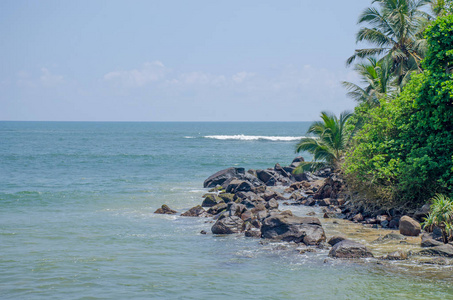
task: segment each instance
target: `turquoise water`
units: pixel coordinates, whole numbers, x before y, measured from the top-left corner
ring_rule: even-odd
[[[453,298],[452,277],[444,272],[428,274],[393,269],[373,264],[357,264],[338,262],[324,263],[327,252],[299,254],[293,249],[285,250],[279,245],[237,236],[200,235],[201,230],[209,231],[212,224],[203,219],[156,215],[152,212],[164,203],[181,212],[200,203],[204,190],[202,186],[204,179],[216,171],[231,166],[250,168],[268,168],[276,163],[289,164],[294,157],[294,145],[310,123],[89,123],[67,122],[0,122],[0,299],[226,299],[230,298],[259,299],[445,299]]]

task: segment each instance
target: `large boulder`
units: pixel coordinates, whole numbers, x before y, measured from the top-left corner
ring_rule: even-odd
[[[329,245],[333,246],[338,243],[346,239],[345,237],[341,236],[333,236],[333,237],[329,239],[328,244],[331,244]]]
[[[339,258],[362,258],[373,257],[373,254],[364,245],[354,241],[346,239],[335,244],[330,251],[329,254],[330,257]]]
[[[206,194],[204,199],[202,203],[202,207],[212,207],[220,203],[224,202],[222,199],[222,198],[215,194]]]
[[[408,236],[417,236],[421,233],[421,228],[420,223],[419,223],[413,219],[408,216],[404,216],[400,218],[399,226],[400,234]]]
[[[237,178],[241,178],[245,176],[245,169],[243,168],[238,168],[230,167],[232,168],[225,169],[218,172],[214,174],[207,178],[204,182],[204,188],[212,187],[216,187],[217,185],[221,185],[227,180],[235,177]]]
[[[242,191],[245,192],[250,192],[254,188],[253,184],[248,181],[235,179],[231,181],[227,187],[226,190],[227,193],[234,193]]]
[[[286,214],[279,214],[275,215],[271,214],[271,216],[264,219],[261,229],[262,237],[264,238],[281,240],[286,241],[293,241],[300,244],[302,242],[307,245],[317,245],[326,240],[325,234],[320,222],[319,219],[311,217],[299,217]]]
[[[236,216],[224,216],[220,218],[216,221],[216,223],[212,226],[211,230],[213,234],[232,234],[241,232],[243,230],[244,222],[240,217]]]
[[[221,212],[227,209],[227,204],[222,202],[222,203],[217,204],[209,208],[207,212],[210,214],[215,215],[216,215]]]
[[[425,249],[420,251],[419,254],[421,255],[440,256],[449,257],[453,257],[453,246],[449,244],[445,244],[443,245],[437,246]]]
[[[181,216],[194,217],[212,217],[210,216],[212,215],[205,211],[201,205],[200,205],[193,207],[186,212],[181,214]]]
[[[166,205],[165,204],[160,207],[162,208],[159,208],[153,213],[158,214],[175,214],[178,212],[176,211],[171,209]]]

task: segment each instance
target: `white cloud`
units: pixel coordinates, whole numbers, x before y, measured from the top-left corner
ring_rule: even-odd
[[[239,72],[233,75],[232,78],[233,82],[237,83],[241,83],[245,80],[247,79],[255,76],[255,73],[248,72],[242,71],[243,72]]]
[[[175,82],[181,84],[188,86],[194,85],[201,86],[214,86],[218,87],[223,86],[227,83],[226,77],[222,75],[214,75],[202,72],[190,72],[188,73],[182,73]]]
[[[64,82],[64,79],[62,75],[56,75],[51,73],[48,69],[43,67],[41,70],[42,73],[40,77],[40,81],[42,85],[50,87],[51,86],[55,86],[60,84]]]
[[[169,71],[160,61],[155,61],[150,63],[148,62],[144,64],[142,68],[124,71],[113,71],[108,73],[104,75],[104,79],[108,81],[114,81],[118,82],[123,85],[129,87],[140,87],[150,83],[158,81],[164,78]]]

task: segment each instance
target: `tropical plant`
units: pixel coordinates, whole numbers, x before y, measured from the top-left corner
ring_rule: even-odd
[[[317,121],[311,124],[306,134],[313,135],[315,136],[302,138],[296,146],[296,153],[307,151],[313,155],[313,160],[310,162],[303,162],[295,169],[294,173],[301,173],[308,170],[312,170],[313,171],[328,166],[337,169],[342,158],[347,145],[351,138],[352,134],[346,130],[346,123],[352,114],[349,112],[342,112],[339,118],[332,114],[327,112],[322,112],[321,117],[322,121]]]
[[[430,211],[426,219],[422,224],[423,228],[427,229],[428,231],[432,231],[435,225],[441,229],[444,243],[453,240],[453,200],[441,194],[438,194],[431,199]]]
[[[442,16],[450,14],[453,12],[453,1],[451,0],[432,0],[431,3],[431,9],[436,16]]]
[[[365,58],[379,56],[391,63],[391,71],[396,76],[398,85],[403,85],[413,71],[421,71],[420,63],[425,53],[426,47],[426,43],[423,37],[423,32],[427,25],[428,20],[432,19],[428,13],[422,10],[425,5],[431,2],[431,0],[373,0],[372,4],[377,3],[380,8],[370,7],[364,10],[360,16],[358,22],[360,24],[367,23],[370,27],[364,27],[360,29],[356,36],[356,42],[366,42],[374,46],[373,48],[361,49],[357,49],[354,54],[346,60],[348,65],[352,64],[357,58]]]
[[[346,154],[343,169],[350,187],[361,189],[369,201],[385,201],[386,205],[416,207],[437,193],[441,193],[453,198],[453,39],[453,15],[437,18],[426,32],[428,50],[423,63],[424,72],[414,76],[399,95],[389,102],[381,101],[381,105],[370,110],[366,123],[354,138],[354,148]]]
[[[392,79],[392,75],[390,71],[389,64],[385,61],[379,61],[374,57],[369,57],[365,63],[359,63],[354,66],[354,70],[358,73],[362,82],[367,86],[363,87],[351,82],[343,81],[342,84],[348,91],[347,95],[358,102],[359,104],[366,103],[371,107],[376,106],[380,104],[379,100],[394,93],[395,89],[391,83]]]

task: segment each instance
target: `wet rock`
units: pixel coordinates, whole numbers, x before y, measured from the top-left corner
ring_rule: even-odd
[[[383,259],[390,260],[406,260],[408,257],[408,253],[405,251],[400,250],[390,253],[384,257],[383,258]]]
[[[236,216],[232,216],[226,217],[221,218],[220,217],[212,227],[211,230],[213,234],[233,234],[241,232],[243,228],[244,222],[240,217]]]
[[[421,231],[421,227],[419,223],[413,219],[408,216],[403,216],[400,220],[399,225],[399,229],[401,234],[408,236],[417,236],[419,235]]]
[[[218,172],[214,174],[207,178],[204,182],[204,188],[212,187],[216,187],[218,185],[222,185],[225,181],[234,177],[239,178],[245,176],[245,169],[243,168],[236,168],[230,167],[232,168],[225,169]]]
[[[211,217],[211,215],[207,212],[199,205],[190,209],[186,212],[181,214],[181,216],[194,217]]]
[[[331,199],[329,198],[326,198],[322,199],[318,201],[317,202],[318,205],[321,206],[329,206],[331,203]]]
[[[229,203],[228,206],[227,210],[229,211],[229,215],[232,216],[236,216],[240,217],[244,211],[245,212],[247,209],[246,205],[234,203]]]
[[[209,208],[207,212],[210,214],[215,215],[216,215],[221,212],[227,209],[228,205],[225,203],[219,203]]]
[[[347,259],[356,258],[362,258],[373,257],[373,254],[368,250],[366,246],[357,242],[349,240],[343,240],[343,241],[336,243],[329,252],[329,257],[340,258],[349,258]]]
[[[448,244],[444,244],[444,245],[437,246],[425,249],[418,252],[421,255],[442,256],[445,257],[453,257],[453,246]]]
[[[153,213],[158,214],[175,214],[178,212],[176,211],[171,209],[166,205],[165,204],[160,207],[162,208],[159,208]]]
[[[408,239],[403,235],[396,233],[388,233],[390,234],[386,234],[384,237],[380,237],[374,241],[372,242],[375,243],[383,243],[389,241],[400,241]]]
[[[438,240],[435,240],[432,233],[426,233],[426,232],[422,234],[421,239],[421,247],[431,247],[440,246],[444,244],[444,243]]]
[[[329,239],[328,244],[331,244],[329,245],[333,246],[338,243],[346,239],[345,237],[341,236],[333,236],[333,237]]]
[[[247,229],[244,234],[245,234],[246,238],[247,237],[261,238],[261,233],[260,229],[256,228],[249,228],[251,229]]]
[[[216,205],[222,202],[224,202],[218,195],[214,194],[206,194],[204,199],[202,203],[202,207],[211,207]]]
[[[204,230],[202,230],[201,229],[200,234],[206,235],[208,233]]]
[[[261,231],[263,238],[282,240],[290,242],[291,241],[298,243],[302,242],[307,245],[316,245],[326,240],[325,234],[320,222],[319,219],[311,217],[299,217],[285,214],[281,214],[271,215],[271,216],[263,220]]]

